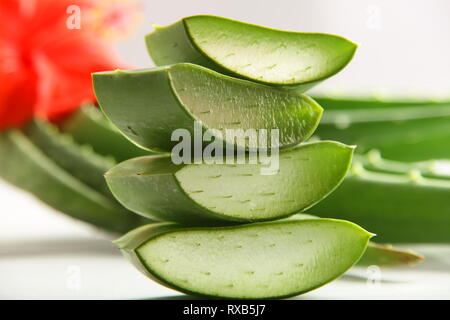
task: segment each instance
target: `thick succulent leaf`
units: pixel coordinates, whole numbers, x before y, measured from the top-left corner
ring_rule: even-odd
[[[28,125],[26,132],[33,143],[59,166],[73,176],[97,191],[109,197],[113,197],[108,188],[103,174],[117,163],[111,158],[106,158],[95,153],[89,145],[80,145],[75,142],[69,134],[61,134],[55,126],[47,121],[39,119],[36,119]]]
[[[358,261],[365,250],[368,242],[372,235],[354,224],[346,221],[329,219],[288,219],[271,222],[257,223],[228,227],[197,227],[191,228],[169,223],[147,225],[134,230],[116,242],[133,264],[146,275],[160,283],[169,287],[186,293],[223,298],[241,298],[252,299],[286,297],[304,293],[326,284],[340,276]]]
[[[75,218],[92,224],[106,230],[116,232],[125,232],[144,223],[144,219],[131,213],[108,198],[87,186],[69,174],[58,166],[31,142],[21,131],[11,130],[0,134],[0,177],[12,184],[29,192],[50,206]]]
[[[379,150],[384,158],[394,160],[412,162],[443,158],[450,158],[450,147],[445,147],[450,142],[450,134],[448,128],[450,121],[450,104],[439,104],[427,106],[419,106],[383,109],[384,108],[327,111],[324,116],[316,132],[317,136],[322,139],[334,138],[343,142],[358,145],[358,153],[365,153],[374,148]]]
[[[398,108],[423,107],[425,108],[432,107],[449,105],[450,101],[446,100],[418,99],[384,99],[376,97],[356,98],[344,97],[340,98],[336,97],[317,96],[313,98],[326,109],[329,110],[344,110],[367,109],[387,109]]]
[[[268,164],[260,163],[251,164],[249,159],[245,164],[198,164],[174,165],[169,157],[154,156],[137,158],[126,161],[113,168],[105,175],[107,182],[116,198],[127,208],[148,217],[164,220],[188,223],[205,220],[258,221],[276,219],[296,213],[313,205],[325,197],[337,187],[344,177],[351,161],[353,148],[336,142],[320,142],[305,144],[281,151],[279,155],[279,171],[271,175],[261,175],[261,169],[266,168]]]
[[[353,42],[338,36],[327,34],[291,32],[272,29],[214,16],[191,16],[183,19],[167,27],[156,27],[155,31],[146,36],[147,48],[155,64],[160,66],[182,62],[188,62],[198,64],[226,74],[266,84],[296,89],[303,92],[325,79],[337,73],[349,63],[353,56],[357,47]]]
[[[111,122],[108,121],[99,109],[93,105],[84,105],[66,119],[60,125],[60,130],[70,135],[74,140],[80,144],[90,145],[96,153],[106,156],[112,156],[118,162],[132,158],[151,154],[152,153],[136,146],[116,129]]]
[[[378,234],[379,242],[404,242],[408,243],[419,242],[450,242],[450,180],[436,179],[422,177],[419,171],[413,171],[408,174],[395,174],[370,171],[364,168],[360,162],[356,162],[349,174],[339,188],[321,202],[307,211],[315,215],[329,217],[329,216],[352,221]]]
[[[95,92],[101,108],[108,118],[129,138],[144,148],[156,151],[170,152],[178,142],[171,139],[173,131],[182,128],[186,129],[194,136],[195,121],[201,121],[203,130],[216,129],[212,134],[213,140],[219,141],[245,149],[249,149],[248,143],[239,141],[227,133],[226,129],[246,130],[279,129],[279,143],[281,148],[298,144],[310,137],[318,125],[323,109],[307,96],[270,87],[252,82],[229,77],[196,65],[188,64],[177,64],[163,68],[95,73],[93,76]]]
[[[418,162],[406,162],[384,159],[379,151],[374,149],[363,155],[358,154],[354,155],[353,162],[360,162],[367,170],[384,173],[403,174],[408,174],[416,172],[420,173],[423,177],[448,180],[450,181],[450,160],[441,159],[439,160],[429,160]]]
[[[377,244],[370,241],[364,254],[358,262],[357,265],[362,266],[368,266],[375,265],[381,267],[389,267],[406,266],[404,265],[412,266],[423,261],[424,257],[416,253],[409,251],[402,250],[395,248],[391,245],[381,244]]]

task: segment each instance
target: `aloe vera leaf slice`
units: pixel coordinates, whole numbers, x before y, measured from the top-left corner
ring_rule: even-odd
[[[359,266],[365,266],[376,265],[380,267],[392,267],[408,265],[412,266],[424,260],[423,256],[410,250],[402,250],[394,247],[390,244],[380,244],[369,241],[367,248],[361,258],[356,265]],[[283,220],[316,219],[322,219],[316,216],[310,214],[299,213]]]
[[[380,242],[399,243],[405,243],[424,242],[429,243],[450,242],[450,182],[446,180],[425,178],[418,172],[402,175],[366,171],[360,163],[355,163],[349,174],[337,190],[315,206],[309,209],[308,213],[316,215],[350,220],[377,233]]]
[[[354,224],[346,221],[329,219],[290,219],[226,227],[196,227],[190,228],[168,223],[147,225],[132,231],[116,242],[128,259],[141,271],[152,279],[164,285],[182,292],[191,294],[224,298],[275,298],[292,296],[304,293],[319,287],[337,278],[357,262],[365,250],[371,234]]]
[[[111,158],[104,157],[95,153],[89,145],[79,145],[72,139],[70,135],[60,133],[54,125],[42,119],[34,119],[27,127],[26,132],[31,141],[60,167],[90,187],[108,197],[113,198],[104,178],[103,174],[117,163]]]
[[[194,121],[201,121],[204,130],[215,129],[221,133],[212,132],[215,140],[224,142],[242,149],[249,149],[249,144],[238,141],[226,133],[226,129],[246,130],[278,129],[280,148],[295,145],[309,138],[318,125],[323,109],[307,96],[225,76],[205,68],[190,64],[177,64],[163,68],[126,71],[103,72],[93,74],[94,87],[97,98],[104,113],[126,136],[142,147],[150,150],[170,152],[178,142],[170,139],[176,129],[185,128],[194,136]]]
[[[135,145],[115,128],[112,123],[108,121],[99,109],[93,105],[84,105],[62,122],[59,126],[61,131],[71,135],[76,142],[92,146],[96,153],[106,156],[112,156],[118,162],[132,158],[152,154],[151,152],[141,149]]]
[[[156,65],[165,65],[183,62],[188,62],[198,64],[226,74],[266,84],[305,91],[321,81],[337,73],[349,63],[356,51],[357,45],[346,39],[335,35],[315,33],[290,32],[272,29],[214,16],[191,16],[183,19],[167,27],[156,27],[154,31],[146,36],[146,42],[149,53]]]
[[[404,265],[413,266],[425,260],[423,256],[412,251],[407,251],[396,248],[391,245],[385,244],[380,244],[369,242],[366,251],[357,264],[359,266],[367,266],[376,265],[380,267],[389,267],[406,266]]]
[[[92,224],[103,229],[114,232],[126,232],[144,223],[142,218],[131,213],[73,177],[58,166],[31,142],[21,131],[11,130],[0,135],[0,177],[14,185],[29,192],[48,205],[72,217]]]
[[[169,221],[177,221],[186,223],[205,220],[256,221],[271,220],[294,214],[315,204],[335,189],[343,179],[350,165],[353,148],[336,142],[326,141],[322,142],[302,144],[294,148],[284,150],[279,153],[279,172],[272,175],[261,175],[261,169],[268,165],[260,163],[253,164],[248,161],[244,164],[195,164],[177,165],[173,164],[170,157],[143,157],[129,160],[121,163],[107,172],[105,176],[108,184],[115,197],[127,208],[148,217]]]

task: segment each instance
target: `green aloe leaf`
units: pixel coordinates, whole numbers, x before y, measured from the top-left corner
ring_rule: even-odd
[[[75,177],[95,190],[109,197],[113,197],[109,190],[103,175],[107,171],[117,163],[111,158],[106,158],[95,153],[89,145],[80,145],[75,142],[70,135],[60,133],[54,125],[44,120],[36,119],[27,127],[26,132],[33,143],[60,167]]]
[[[60,130],[65,133],[69,134],[77,143],[92,146],[95,152],[101,155],[112,157],[118,162],[132,158],[151,154],[151,152],[142,149],[136,146],[108,121],[99,109],[93,105],[84,105],[72,114],[60,124]]]
[[[419,107],[424,107],[424,108],[449,105],[450,101],[446,100],[420,99],[384,99],[375,97],[371,98],[337,98],[318,96],[313,98],[327,110],[344,110],[367,109],[385,109]]]
[[[449,172],[450,161],[442,159],[440,160],[428,160],[420,162],[406,162],[384,159],[379,151],[374,149],[363,155],[358,154],[354,156],[353,161],[362,163],[365,168],[371,171],[384,173],[403,174],[409,174],[417,172],[424,177],[437,179],[450,180],[450,170]]]
[[[222,73],[266,84],[305,91],[321,81],[337,73],[349,63],[357,48],[356,44],[344,38],[328,34],[290,32],[272,29],[214,16],[191,16],[183,19],[167,27],[155,27],[155,31],[146,36],[147,49],[156,65],[167,65],[182,62],[188,62],[202,65]]]
[[[256,221],[276,219],[296,213],[313,205],[325,197],[337,187],[344,177],[350,165],[353,148],[336,142],[320,142],[305,144],[281,151],[279,155],[279,172],[271,175],[261,175],[262,169],[269,165],[262,163],[251,164],[249,159],[245,164],[196,164],[174,165],[170,157],[157,156],[136,158],[121,163],[106,173],[105,178],[115,197],[127,208],[142,215],[163,220],[191,223],[214,219],[237,221]]]
[[[204,130],[210,129],[215,141],[223,140],[240,148],[248,149],[248,145],[238,141],[226,134],[226,129],[246,130],[279,129],[279,142],[281,148],[297,144],[307,139],[315,130],[319,122],[322,111],[321,107],[310,98],[304,95],[289,92],[243,80],[228,77],[202,67],[190,64],[178,64],[167,67],[152,69],[95,73],[93,77],[95,92],[103,112],[126,136],[144,148],[151,150],[170,152],[178,142],[170,140],[175,129],[185,128],[194,136],[194,121],[201,121]]]
[[[364,168],[362,163],[355,162],[351,171],[342,184],[332,194],[312,208],[307,212],[319,216],[331,216],[337,218],[350,220],[377,233],[380,242],[403,242],[407,243],[420,242],[436,243],[441,242],[450,242],[450,180],[436,179],[423,177],[418,170],[405,174],[396,174],[371,171]]]
[[[87,186],[59,167],[28,139],[21,131],[11,130],[0,134],[0,177],[12,184],[29,192],[48,205],[75,218],[92,224],[106,230],[116,232],[126,232],[144,223],[145,219],[129,212],[115,202]]]
[[[319,287],[337,278],[355,264],[364,252],[368,242],[372,235],[354,224],[346,221],[327,219],[288,219],[271,222],[257,223],[228,227],[195,227],[191,228],[169,223],[147,225],[132,231],[116,242],[126,256],[139,270],[152,279],[166,286],[186,293],[224,298],[243,298],[250,299],[286,297],[304,293]]]
[[[365,153],[373,149],[378,149],[384,158],[401,161],[414,162],[431,159],[450,158],[450,134],[447,126],[450,121],[450,104],[437,104],[407,106],[386,108],[359,108],[330,110],[325,113],[315,134],[322,139],[336,139],[345,143],[358,145],[357,153]]]
[[[391,245],[382,244],[378,244],[370,242],[363,256],[358,262],[358,266],[365,266],[376,265],[380,267],[390,267],[403,266],[407,265],[412,266],[423,261],[424,257],[418,254],[411,251],[406,251],[395,248]]]

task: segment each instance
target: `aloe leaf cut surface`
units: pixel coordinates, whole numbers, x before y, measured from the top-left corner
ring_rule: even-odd
[[[106,230],[116,232],[125,232],[145,223],[144,219],[129,212],[115,202],[87,186],[60,168],[28,139],[21,131],[11,130],[0,135],[0,177],[14,185],[29,192],[48,205],[75,218],[92,224]]]
[[[174,165],[169,157],[142,157],[126,161],[109,170],[105,176],[108,184],[115,197],[127,208],[142,215],[163,220],[185,222],[219,219],[235,221],[255,221],[276,219],[296,213],[311,206],[325,197],[337,187],[344,177],[350,165],[353,148],[336,142],[324,142],[305,144],[281,151],[279,155],[279,172],[272,175],[261,175],[261,168],[266,168],[267,164],[258,163],[232,164],[198,164]]]
[[[272,29],[214,16],[191,16],[183,19],[167,27],[156,27],[155,31],[146,36],[147,48],[155,64],[160,66],[182,62],[188,62],[198,64],[232,76],[243,78],[262,83],[305,91],[321,81],[337,73],[349,63],[358,47],[352,42],[344,38],[329,34],[290,32]]]
[[[309,138],[316,128],[320,120],[322,109],[315,101],[304,95],[285,91],[248,81],[228,77],[202,67],[190,64],[178,64],[162,68],[127,71],[118,71],[97,73],[93,75],[94,87],[97,98],[104,113],[124,134],[139,145],[150,150],[170,152],[178,142],[170,139],[176,129],[185,128],[194,136],[194,121],[201,121],[204,130],[213,128],[221,133],[211,132],[214,139],[244,149],[249,149],[248,143],[240,142],[226,134],[226,129],[236,129],[241,130],[278,129],[280,148],[295,145]]]
[[[245,298],[249,299],[287,297],[307,292],[328,283],[341,275],[357,262],[365,250],[371,234],[351,222],[329,219],[288,219],[271,222],[258,223],[229,227],[220,227],[190,228],[168,223],[147,225],[132,231],[116,242],[133,264],[146,275],[164,285],[186,293],[225,298]]]
[[[348,219],[378,234],[379,242],[401,242],[405,243],[424,242],[430,243],[445,242],[450,242],[450,181],[422,177],[418,171],[414,171],[408,174],[394,174],[375,172],[364,169],[360,163],[355,163],[351,172],[339,187],[332,194],[312,208],[307,212],[319,216],[330,216],[341,219]]]
[[[118,162],[132,158],[151,154],[152,153],[136,146],[108,121],[100,110],[93,105],[84,105],[72,114],[60,124],[60,130],[65,133],[69,134],[77,143],[91,145],[95,152],[104,156],[112,156]]]

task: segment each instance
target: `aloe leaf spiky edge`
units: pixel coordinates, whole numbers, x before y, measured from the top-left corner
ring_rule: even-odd
[[[0,176],[10,183],[29,192],[48,205],[74,218],[87,222],[107,231],[116,232],[125,232],[145,223],[143,219],[127,211],[110,200],[73,177],[58,166],[40,150],[19,130],[10,130],[0,134],[0,146],[2,151],[0,155]]]

